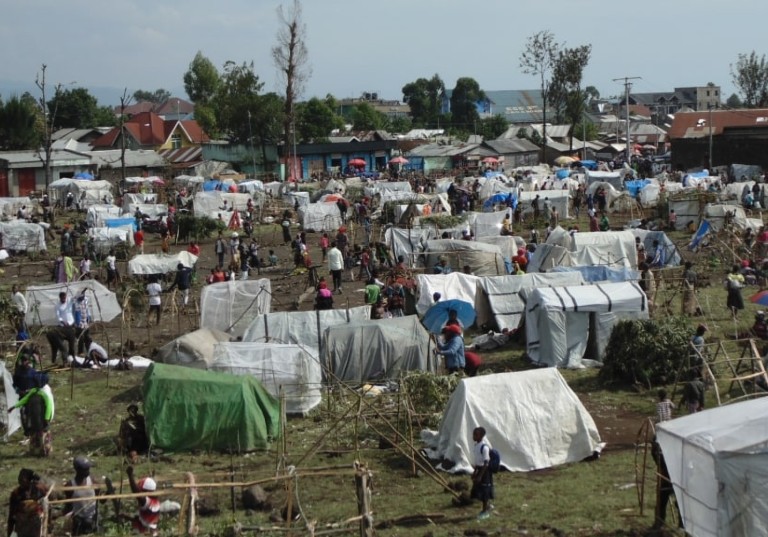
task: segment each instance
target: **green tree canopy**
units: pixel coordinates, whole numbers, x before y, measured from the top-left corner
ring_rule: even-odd
[[[249,115],[253,116],[259,107],[259,93],[264,85],[255,73],[253,62],[238,64],[232,61],[227,61],[224,66],[219,87],[214,99],[213,108],[215,112],[218,126],[224,135],[233,143],[245,143],[249,140],[252,127],[249,123]]]
[[[386,129],[388,126],[388,122],[386,116],[373,108],[370,104],[364,102],[357,105],[351,114],[354,130],[371,130]]]
[[[171,93],[167,90],[161,88],[153,91],[137,90],[133,93],[133,98],[135,102],[148,102],[160,104],[166,101],[171,97]]]
[[[440,113],[440,97],[445,90],[445,85],[437,73],[430,79],[420,78],[413,82],[406,84],[402,89],[403,97],[403,101],[410,106],[410,114],[413,124],[422,127],[432,127],[437,124]]]
[[[220,82],[220,76],[218,71],[210,59],[204,56],[201,51],[198,51],[191,63],[183,78],[185,90],[190,99],[193,103],[205,105],[209,104],[216,94],[218,90]]]
[[[457,81],[451,96],[451,103],[452,125],[456,130],[473,132],[475,130],[479,116],[477,108],[478,103],[487,98],[485,93],[480,87],[476,80],[470,77],[461,77]]]
[[[492,117],[480,120],[478,127],[478,134],[482,135],[485,140],[495,140],[505,132],[507,131],[509,124],[503,116],[497,114]]]
[[[738,59],[735,65],[731,64],[731,73],[733,82],[740,92],[744,107],[749,108],[759,108],[768,106],[768,62],[765,55],[759,56],[753,51],[749,54],[739,54]]]
[[[343,119],[336,114],[335,109],[329,106],[328,99],[324,100],[314,97],[308,101],[301,103],[297,106],[297,122],[296,124],[297,136],[302,142],[321,142],[327,140],[332,130],[343,126]]]
[[[35,149],[39,146],[42,139],[42,134],[38,120],[38,110],[33,100],[32,105],[17,96],[13,96],[4,104],[0,101],[0,148],[7,150],[16,150]]]
[[[735,93],[734,93],[730,95],[726,101],[726,106],[729,108],[742,108],[743,104],[741,100],[737,94]]]
[[[97,99],[85,88],[74,88],[58,91],[47,103],[49,113],[53,115],[55,111],[55,123],[54,128],[91,128],[99,126],[97,119],[101,117]]]

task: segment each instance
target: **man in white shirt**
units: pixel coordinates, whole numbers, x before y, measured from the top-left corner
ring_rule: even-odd
[[[160,325],[161,309],[161,299],[162,287],[158,282],[156,276],[152,276],[149,283],[146,288],[148,296],[149,308],[147,323],[149,324],[149,318],[154,310],[156,316],[156,324]]]
[[[333,292],[338,291],[341,295],[342,291],[342,273],[344,266],[344,261],[342,252],[338,249],[335,241],[331,241],[331,249],[327,253],[328,267],[332,276],[333,284]]]
[[[494,497],[494,491],[492,473],[490,469],[490,456],[491,446],[486,437],[486,430],[482,427],[478,427],[473,430],[473,439],[475,443],[473,450],[473,468],[471,497],[482,501],[483,505],[483,509],[478,516],[479,521],[490,517],[490,511],[493,507],[491,501]]]
[[[72,302],[68,297],[66,292],[59,292],[59,301],[55,309],[57,320],[59,324],[59,333],[63,339],[67,341],[68,347],[68,354],[73,357],[75,356],[76,342],[75,326],[75,321]],[[53,359],[55,364],[55,353]],[[67,365],[65,357],[65,365]]]

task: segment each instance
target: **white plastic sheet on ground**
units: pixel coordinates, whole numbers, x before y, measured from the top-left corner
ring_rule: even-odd
[[[520,372],[483,375],[463,379],[451,396],[444,412],[438,434],[427,443],[434,451],[429,454],[450,460],[456,464],[450,471],[472,472],[474,442],[471,435],[475,427],[484,427],[490,444],[499,451],[502,465],[510,471],[523,472],[547,468],[582,460],[601,448],[600,437],[592,417],[556,369],[548,368]]]
[[[130,275],[141,275],[166,274],[170,272],[176,271],[179,263],[188,268],[192,268],[197,261],[198,257],[186,251],[181,251],[174,254],[144,254],[134,256],[128,263],[128,271]]]
[[[45,229],[41,224],[33,223],[28,223],[21,221],[12,221],[8,222],[0,222],[0,233],[2,233],[3,249],[19,252],[37,252],[46,250],[45,233]]]
[[[657,438],[662,450],[687,534],[698,537],[734,537],[768,535],[768,430],[765,417],[768,413],[768,398],[762,398],[730,404],[663,422],[657,425]]]
[[[122,310],[115,294],[96,280],[81,280],[75,282],[28,287],[25,294],[29,309],[25,319],[28,325],[54,326],[59,324],[55,309],[59,301],[59,292],[66,292],[70,300],[78,296],[84,291],[89,303],[91,317],[93,322],[107,322],[111,321],[121,314]]]
[[[260,315],[270,313],[271,305],[271,283],[269,279],[264,278],[255,280],[221,282],[207,285],[201,289],[201,327],[220,330],[236,337],[242,336],[252,321]]]
[[[6,369],[4,361],[0,361],[0,439],[6,443],[13,433],[21,428],[21,421],[20,412],[10,412],[7,411],[17,403],[18,397],[13,385],[12,373]]]
[[[321,202],[317,203],[311,203],[299,208],[299,215],[302,221],[302,228],[307,231],[312,230],[316,232],[323,232],[336,231],[342,225],[342,221],[339,209],[336,202]]]
[[[475,304],[477,288],[477,282],[482,278],[458,272],[445,275],[439,274],[420,274],[416,276],[419,295],[416,305],[416,310],[419,315],[423,316],[434,303],[432,295],[436,292],[441,293],[441,301],[456,299],[461,300],[473,305]]]
[[[251,375],[258,379],[271,395],[277,398],[284,394],[286,412],[290,414],[304,414],[321,403],[322,369],[316,351],[307,347],[291,344],[245,342],[222,342],[215,345],[214,360],[209,366],[211,370],[238,375]]]

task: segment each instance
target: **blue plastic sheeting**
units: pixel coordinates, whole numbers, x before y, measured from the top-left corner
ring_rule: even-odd
[[[556,177],[559,179],[565,179],[569,177],[571,172],[566,169],[556,170]]]
[[[625,182],[625,187],[629,193],[633,198],[636,198],[644,187],[651,183],[651,181],[647,179],[643,179],[641,180],[632,180]]]
[[[511,206],[514,210],[517,206],[518,202],[517,196],[512,193],[503,192],[501,193],[497,193],[492,196],[487,200],[485,201],[483,206],[487,208],[495,204],[507,204],[511,198]]]
[[[112,228],[130,225],[135,232],[137,227],[135,218],[131,217],[127,217],[125,218],[120,218],[106,219],[104,222],[106,228]]]
[[[204,182],[202,186],[203,191],[213,191],[217,190],[228,191],[228,185],[224,185],[224,183],[220,181],[213,180],[209,180]]]
[[[571,267],[562,267],[554,267],[550,272],[580,272],[585,280],[590,283],[604,281],[619,282],[639,280],[639,272],[625,267],[593,266]]]
[[[500,171],[490,170],[486,170],[483,175],[487,178],[492,178],[498,176],[503,175]]]
[[[700,224],[698,229],[690,243],[688,247],[691,250],[695,250],[701,242],[706,235],[710,232],[712,228],[710,222],[707,220],[703,220]]]
[[[597,171],[598,167],[598,163],[596,161],[592,160],[582,160],[575,163],[573,163],[577,166],[580,166],[593,171]]]
[[[84,180],[92,180],[95,178],[94,177],[91,173],[87,172],[79,172],[75,174],[74,173],[73,179]]]

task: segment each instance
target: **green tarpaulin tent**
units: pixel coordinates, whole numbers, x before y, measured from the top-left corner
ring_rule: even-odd
[[[143,383],[144,403],[147,432],[153,446],[176,451],[197,449],[250,451],[267,448],[270,442],[279,437],[280,431],[279,401],[268,393],[258,381],[250,375],[238,376],[183,367],[155,363],[150,366],[145,375]]]

